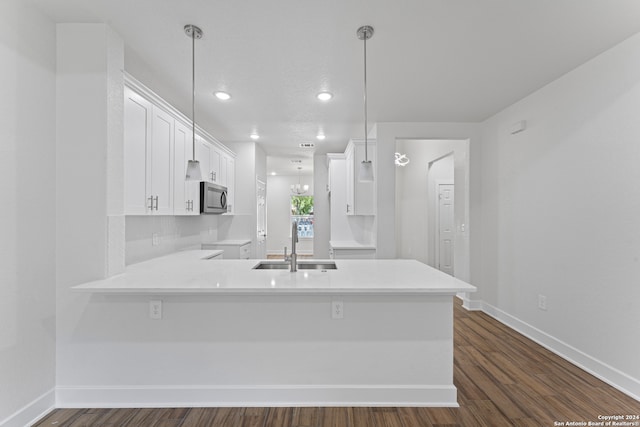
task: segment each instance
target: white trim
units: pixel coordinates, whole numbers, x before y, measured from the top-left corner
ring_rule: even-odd
[[[502,323],[518,332],[564,359],[636,400],[640,401],[640,381],[617,369],[552,336],[545,332],[483,301],[468,301],[468,310],[480,310]]]
[[[16,412],[0,422],[0,427],[20,427],[29,426],[34,424],[50,412],[55,409],[55,389],[51,389],[35,399]]]
[[[292,406],[405,406],[428,407],[458,407],[456,386],[450,385],[435,386],[413,385],[280,385],[258,386],[131,386],[57,387],[57,408],[90,407],[110,408],[115,407],[259,407]]]

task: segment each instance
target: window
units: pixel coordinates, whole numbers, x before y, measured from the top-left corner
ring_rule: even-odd
[[[313,196],[291,196],[291,221],[297,221],[298,233],[298,238],[314,238],[313,226],[314,222],[313,209]]]

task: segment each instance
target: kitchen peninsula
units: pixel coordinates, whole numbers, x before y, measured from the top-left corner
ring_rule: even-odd
[[[88,360],[78,360],[77,383],[60,387],[60,401],[66,406],[89,406],[108,402],[113,406],[192,406],[375,405],[457,406],[453,374],[453,299],[457,292],[475,292],[475,287],[413,260],[335,260],[336,270],[256,270],[257,260],[209,260],[211,251],[194,251],[181,252],[129,266],[123,274],[73,287],[74,291],[91,293],[88,309],[78,321],[76,339]],[[136,317],[136,327],[108,328],[88,330],[82,323],[119,322],[120,310],[129,311],[122,318]],[[160,319],[150,319],[150,301],[161,301]]]

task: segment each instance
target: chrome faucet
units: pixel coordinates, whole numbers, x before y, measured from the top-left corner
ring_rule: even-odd
[[[290,262],[290,272],[297,272],[297,259],[296,244],[298,241],[298,230],[297,221],[293,221],[292,226],[292,243],[291,254],[289,258]],[[286,248],[285,250],[285,256],[286,254]],[[286,260],[286,255],[285,258]]]

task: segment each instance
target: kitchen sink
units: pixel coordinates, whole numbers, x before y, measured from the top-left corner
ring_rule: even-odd
[[[316,270],[333,270],[337,269],[335,262],[299,262],[297,265],[298,269],[302,269],[303,270],[307,269]]]
[[[320,262],[306,261],[296,263],[299,270],[333,270],[337,269],[335,262],[327,261]],[[288,262],[276,261],[262,261],[252,268],[254,269],[263,269],[267,270],[276,269],[281,269],[285,270],[290,268],[290,264]]]
[[[276,262],[262,261],[252,268],[255,269],[289,269],[290,267],[289,263],[281,262]]]

